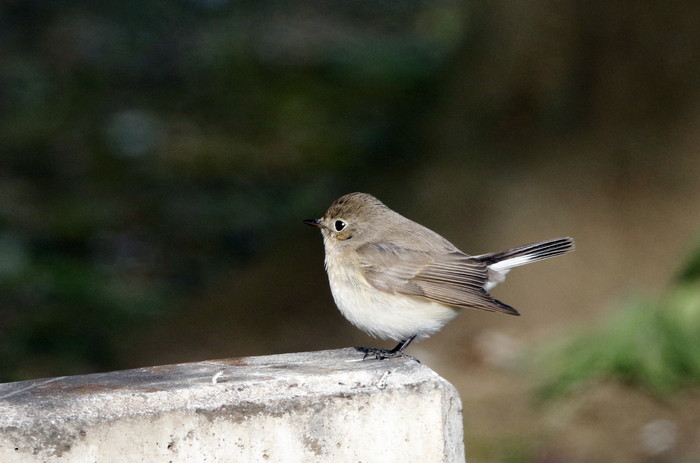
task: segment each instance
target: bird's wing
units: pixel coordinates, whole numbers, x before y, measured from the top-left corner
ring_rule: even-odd
[[[381,291],[404,294],[410,296],[421,297],[448,305],[517,314],[515,309],[496,300],[485,291],[484,286],[488,278],[488,269],[485,263],[472,259],[459,251],[442,253],[436,257],[426,252],[388,243],[374,243],[361,246],[357,250],[361,270],[366,280],[374,287]]]

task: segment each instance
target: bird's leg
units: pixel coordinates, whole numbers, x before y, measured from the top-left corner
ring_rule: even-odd
[[[404,353],[403,350],[415,339],[417,335],[414,335],[401,341],[394,348],[390,350],[375,348],[356,348],[365,354],[364,359],[372,356],[377,360],[383,360],[385,359],[402,357],[409,358],[418,361],[420,364],[420,361],[409,355]]]
[[[398,343],[394,348],[389,351],[388,352],[392,354],[398,354],[398,355],[402,354],[404,349],[415,339],[417,335],[414,335]]]

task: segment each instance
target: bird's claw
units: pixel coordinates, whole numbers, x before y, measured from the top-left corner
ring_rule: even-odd
[[[406,358],[421,363],[418,359],[412,356],[407,354],[400,350],[390,350],[378,348],[358,347],[355,349],[364,354],[363,360],[371,359],[380,360],[390,359],[397,358]]]

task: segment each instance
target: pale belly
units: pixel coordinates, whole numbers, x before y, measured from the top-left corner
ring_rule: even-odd
[[[400,341],[416,335],[418,339],[426,338],[439,330],[457,315],[457,309],[435,302],[420,298],[385,292],[371,286],[361,277],[356,277],[349,272],[339,269],[329,269],[329,282],[334,299],[343,316],[356,326],[370,335],[379,338]]]

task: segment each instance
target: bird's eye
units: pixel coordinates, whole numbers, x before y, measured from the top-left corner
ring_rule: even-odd
[[[334,227],[337,232],[339,232],[343,230],[346,226],[346,223],[341,220],[336,220],[334,223]]]

